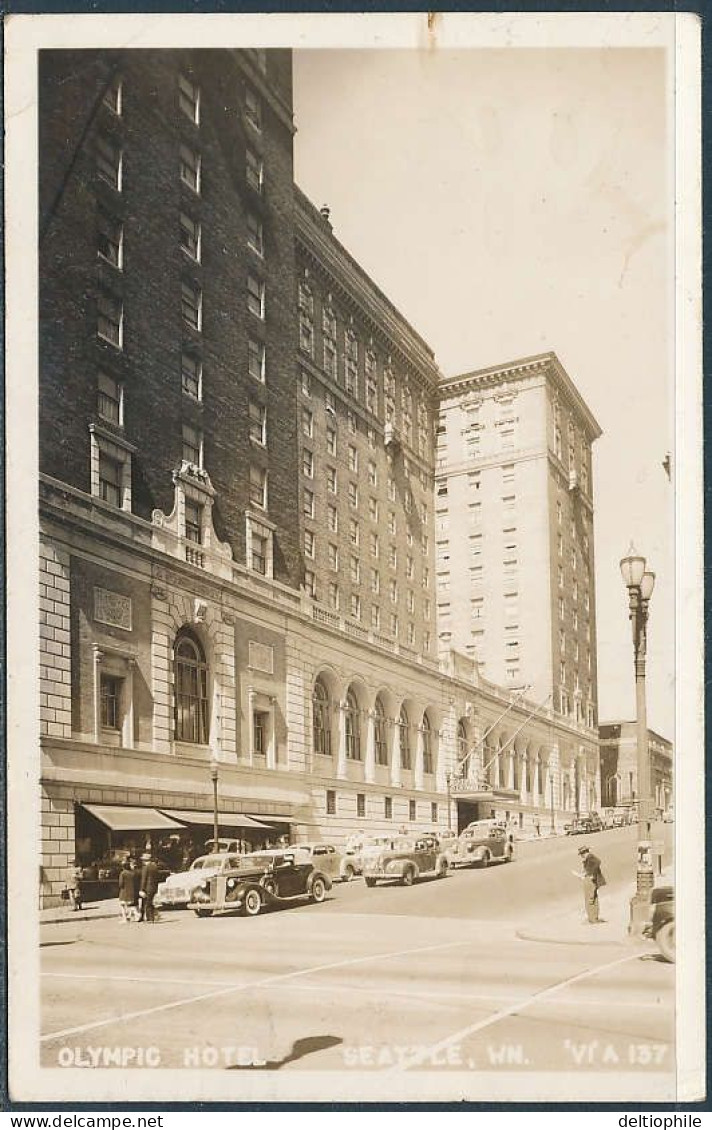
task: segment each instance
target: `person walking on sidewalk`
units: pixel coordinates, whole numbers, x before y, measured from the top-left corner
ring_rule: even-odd
[[[119,876],[119,885],[118,894],[121,917],[124,922],[138,921],[135,864],[130,858],[124,864]]]
[[[581,859],[583,871],[574,873],[583,879],[584,897],[584,904],[588,922],[592,924],[600,923],[598,891],[606,882],[601,869],[601,860],[593,854],[587,846],[581,846],[578,853]]]
[[[158,888],[158,869],[150,853],[145,853],[142,857],[143,866],[141,871],[140,888],[139,894],[141,911],[139,920],[144,920],[151,923],[155,922],[154,898]]]

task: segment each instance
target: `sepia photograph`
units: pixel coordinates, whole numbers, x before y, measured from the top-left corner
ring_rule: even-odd
[[[699,27],[693,16],[657,15],[417,15],[11,17],[7,25],[8,528],[10,1091],[13,1101],[140,1102],[679,1102],[704,1098],[704,776],[699,229]]]

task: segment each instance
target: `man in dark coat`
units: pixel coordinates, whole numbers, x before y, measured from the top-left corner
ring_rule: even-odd
[[[149,852],[142,856],[142,865],[139,894],[140,898],[140,921],[154,922],[156,917],[153,902],[158,886],[158,869]]]
[[[584,890],[584,902],[588,923],[595,924],[600,923],[599,914],[598,889],[606,883],[602,873],[600,859],[591,852],[588,847],[584,846],[578,850],[583,869],[582,874]]]

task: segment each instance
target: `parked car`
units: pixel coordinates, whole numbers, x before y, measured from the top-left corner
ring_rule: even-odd
[[[514,846],[513,837],[502,824],[492,821],[483,823],[477,822],[467,827],[448,850],[448,861],[451,867],[464,866],[488,866],[492,861],[511,862],[514,855]]]
[[[292,849],[297,857],[302,855],[311,859],[315,867],[329,875],[331,879],[347,882],[352,880],[360,873],[352,859],[338,850],[333,844],[315,843],[298,843]]]
[[[398,836],[387,844],[363,849],[363,873],[366,885],[371,888],[378,882],[384,880],[395,880],[408,887],[420,877],[431,876],[442,878],[447,874],[448,862],[446,854],[442,850],[438,840],[435,836],[414,837]]]
[[[675,945],[675,918],[674,889],[670,886],[663,886],[654,888],[651,895],[652,915],[650,922],[644,928],[644,935],[653,938],[656,942],[661,955],[667,962],[674,963],[676,954]]]
[[[590,834],[603,830],[603,825],[599,816],[590,816],[576,817],[569,823],[564,825],[565,835]]]
[[[178,908],[187,906],[194,887],[225,870],[239,867],[240,859],[238,855],[226,853],[217,853],[198,857],[187,870],[172,874],[159,883],[154,902],[155,907]]]
[[[223,871],[202,882],[192,893],[189,906],[200,918],[227,911],[237,910],[248,916],[256,916],[265,907],[291,903],[298,899],[308,898],[315,903],[322,903],[332,886],[331,876],[316,868],[309,857],[294,851],[272,850],[241,857],[236,868]]]
[[[363,871],[363,854],[365,850],[383,846],[392,842],[394,838],[393,834],[385,835],[361,835],[349,837],[344,850],[344,856],[357,875],[361,875]]]

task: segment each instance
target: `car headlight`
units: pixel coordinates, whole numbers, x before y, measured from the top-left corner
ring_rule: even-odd
[[[230,889],[234,888],[236,884],[236,879],[234,878],[229,878],[226,885]]]

